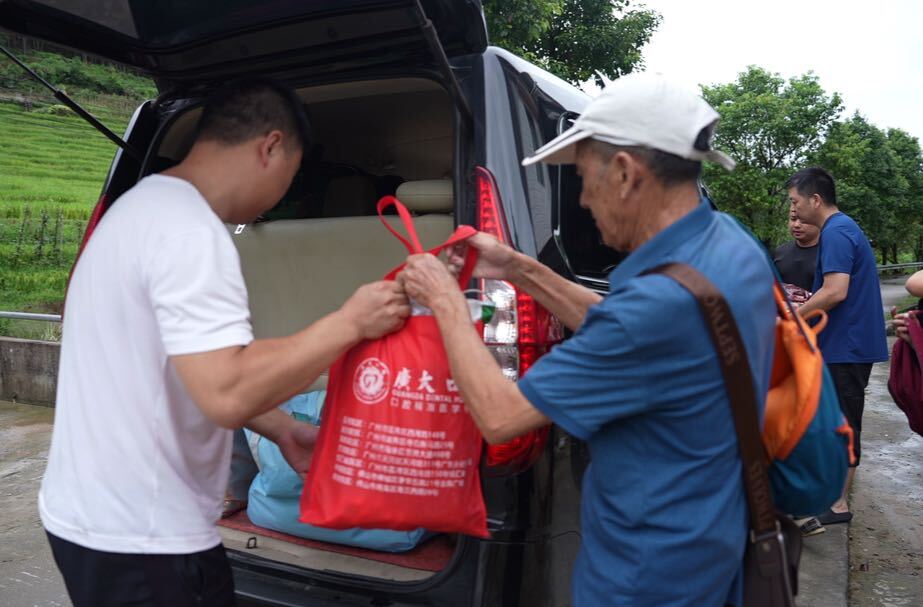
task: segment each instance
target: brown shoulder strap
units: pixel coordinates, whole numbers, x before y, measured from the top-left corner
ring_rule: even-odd
[[[663,274],[675,280],[695,297],[705,320],[719,358],[733,414],[743,467],[743,475],[750,515],[751,527],[758,536],[775,530],[777,523],[767,473],[767,462],[759,428],[758,407],[751,371],[745,347],[729,307],[719,290],[702,274],[687,264],[671,263],[650,270],[645,274],[658,273]]]

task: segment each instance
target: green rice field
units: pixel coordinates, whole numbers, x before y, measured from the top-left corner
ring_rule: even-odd
[[[65,107],[59,105],[0,101],[0,310],[57,313],[61,310],[66,281],[87,221],[98,198],[116,148],[111,142]],[[96,104],[87,103],[88,109],[115,132],[121,134],[130,116],[123,98],[110,105],[101,97]],[[59,328],[41,323],[0,319],[0,334],[34,338],[54,338]]]

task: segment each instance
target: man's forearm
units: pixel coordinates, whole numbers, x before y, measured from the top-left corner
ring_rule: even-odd
[[[292,424],[298,423],[291,417],[278,408],[274,407],[268,411],[250,419],[245,423],[245,427],[258,434],[265,437],[274,442],[278,442],[281,434]]]
[[[522,254],[517,254],[512,269],[512,282],[525,291],[560,320],[571,330],[576,330],[582,323],[590,306],[594,305],[603,299],[600,295],[578,284],[564,278],[536,260]]]
[[[530,430],[548,424],[549,420],[530,404],[515,384],[503,375],[498,365],[471,324],[467,307],[461,293],[447,293],[433,308],[449,360],[452,376],[473,419],[487,441],[491,443],[505,442]]]
[[[343,317],[339,310],[323,318],[300,332],[288,337],[256,340],[244,347],[235,347],[209,352],[176,356],[171,359],[193,399],[214,422],[225,427],[237,428],[305,389],[345,351],[361,340],[359,329],[355,323]]]
[[[236,354],[233,390],[237,393],[236,401],[247,409],[241,412],[245,420],[264,412],[307,388],[345,351],[360,341],[359,333],[350,324],[338,318],[336,312],[323,318],[309,327],[290,337],[256,340]]]
[[[810,297],[810,299],[796,310],[802,317],[815,310],[830,311],[843,300],[834,296],[829,290],[822,287]]]

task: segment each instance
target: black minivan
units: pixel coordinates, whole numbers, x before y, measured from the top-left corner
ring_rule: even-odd
[[[0,0],[0,27],[67,46],[143,70],[155,79],[160,95],[137,108],[116,154],[87,234],[113,203],[142,177],[177,163],[188,149],[205,94],[230,78],[246,75],[272,76],[296,89],[314,125],[314,144],[285,198],[255,225],[228,227],[239,249],[257,337],[288,334],[337,307],[359,284],[379,279],[407,254],[381,226],[374,210],[378,196],[395,193],[414,213],[423,244],[436,245],[458,224],[475,225],[592,289],[607,290],[606,274],[620,257],[603,246],[591,216],[579,206],[580,181],[572,167],[521,166],[519,161],[566,128],[590,100],[582,91],[508,52],[489,46],[480,0],[289,0],[197,2],[182,0]],[[408,552],[396,554],[308,540],[260,528],[242,513],[220,523],[233,568],[240,604],[283,606],[360,605],[561,606],[570,604],[570,574],[580,542],[579,520],[580,482],[588,460],[586,445],[553,426],[483,450],[482,481],[491,538],[437,535]],[[514,381],[563,336],[561,325],[529,297],[506,282],[486,280],[477,285],[498,307],[483,337],[506,375]]]

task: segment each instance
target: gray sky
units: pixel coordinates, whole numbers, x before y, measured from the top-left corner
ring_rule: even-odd
[[[662,15],[662,23],[643,52],[647,70],[662,73],[689,86],[730,82],[751,63],[788,78],[814,70],[826,92],[839,92],[843,98],[846,117],[857,110],[879,128],[902,128],[923,142],[923,0],[880,0],[876,2],[848,0],[782,0],[754,2],[750,0],[639,0]]]

